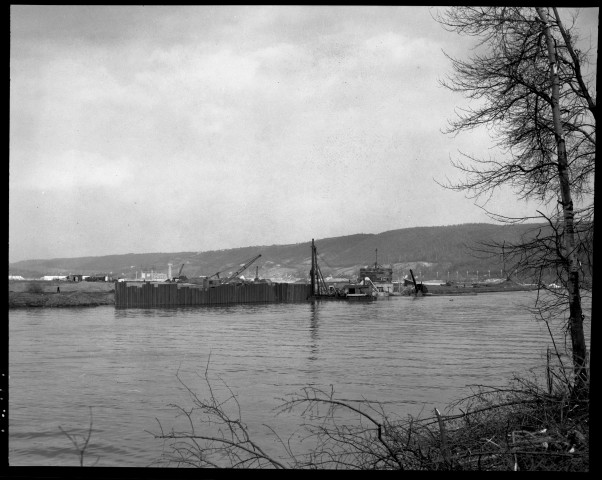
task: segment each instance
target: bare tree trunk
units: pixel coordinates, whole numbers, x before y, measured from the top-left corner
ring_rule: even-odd
[[[581,303],[579,271],[575,248],[574,213],[571,192],[565,141],[560,113],[559,102],[560,89],[556,59],[554,41],[551,35],[549,23],[543,8],[535,7],[540,19],[545,25],[544,33],[545,35],[550,66],[550,77],[552,85],[552,107],[558,159],[558,172],[564,220],[564,242],[566,258],[568,266],[569,323],[572,346],[572,356],[575,378],[575,389],[580,390],[587,382],[586,359],[586,347],[583,326],[583,316]]]

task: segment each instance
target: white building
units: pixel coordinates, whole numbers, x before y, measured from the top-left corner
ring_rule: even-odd
[[[164,273],[160,273],[154,272],[150,271],[152,272],[141,272],[141,280],[152,281],[167,281],[168,279],[168,275]]]

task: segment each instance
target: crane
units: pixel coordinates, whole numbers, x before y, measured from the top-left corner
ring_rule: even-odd
[[[185,263],[182,263],[182,264],[179,269],[177,276],[174,276],[171,281],[176,282],[183,282],[187,280],[187,277],[181,275]]]
[[[228,277],[224,279],[220,278],[220,274],[224,271],[219,271],[209,276],[204,278],[204,286],[214,286],[227,283],[234,279],[250,266],[254,262],[262,255],[259,254],[247,261],[243,264],[241,264],[239,269],[234,273]],[[210,280],[214,277],[218,278],[215,280]]]
[[[241,264],[241,268],[229,277],[223,281],[223,283],[227,283],[237,277],[253,263],[259,258],[261,257],[261,254],[259,254],[247,261],[243,264]]]
[[[424,284],[422,283],[422,279],[420,284],[417,284],[412,269],[410,269],[410,271],[415,290],[414,292],[415,296],[426,294],[428,290]]]
[[[220,278],[220,273],[222,273],[220,270],[212,275],[206,277],[206,280],[208,280],[214,277],[217,277],[218,280],[222,280]]]
[[[222,283],[222,279],[220,277],[220,273],[223,273],[220,271],[217,272],[204,278],[203,279],[203,284],[205,287],[212,286],[220,285]],[[210,280],[214,277],[218,277],[217,278],[216,280]]]

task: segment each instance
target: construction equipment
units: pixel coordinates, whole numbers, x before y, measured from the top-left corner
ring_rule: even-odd
[[[241,264],[241,268],[229,277],[223,281],[223,283],[227,283],[236,278],[253,263],[259,258],[261,257],[261,253],[257,255],[243,264]]]
[[[317,261],[318,256],[317,251],[314,240],[312,237],[311,251],[312,253],[312,261],[311,265],[310,274],[311,296],[314,297],[319,297],[327,295],[329,291],[325,283],[325,281]]]
[[[182,263],[177,276],[173,277],[171,281],[176,282],[184,282],[188,280],[186,276],[182,275],[181,274],[185,263]]]
[[[365,285],[369,285],[373,288],[372,289],[376,296],[380,295],[379,294],[379,290],[369,277],[365,277],[363,282]]]
[[[228,283],[236,278],[262,255],[259,254],[247,261],[243,264],[241,264],[239,269],[234,273],[228,277],[224,279],[220,278],[220,274],[224,271],[219,271],[205,278],[203,282],[204,286],[214,286],[222,284]],[[213,277],[217,277],[218,278],[212,281]]]
[[[411,272],[412,279],[414,286],[414,295],[417,296],[421,296],[427,293],[428,291],[427,287],[422,283],[422,279],[420,284],[417,284],[412,269],[410,269],[410,274]]]
[[[220,270],[212,275],[203,278],[203,285],[204,287],[220,285],[223,282],[220,278],[220,273],[222,273]],[[213,280],[214,277],[217,277],[217,279]]]

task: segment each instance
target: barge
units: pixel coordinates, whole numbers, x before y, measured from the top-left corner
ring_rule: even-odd
[[[311,251],[310,290],[310,298],[314,300],[336,300],[369,301],[376,300],[378,296],[378,290],[368,277],[355,283],[348,283],[339,288],[332,286],[327,286],[317,261],[317,251],[314,240],[312,238]]]

